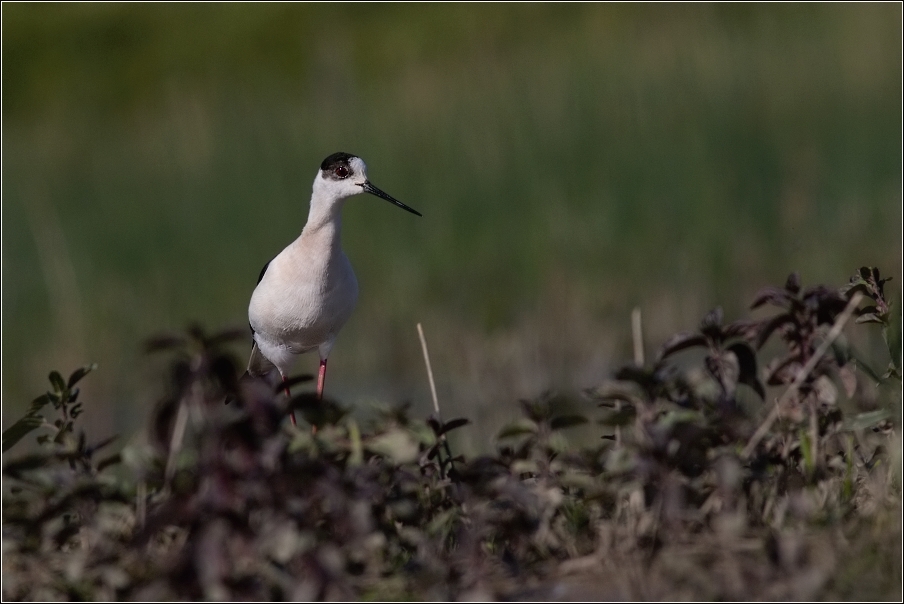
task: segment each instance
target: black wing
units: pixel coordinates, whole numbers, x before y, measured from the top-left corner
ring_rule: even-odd
[[[272,259],[266,263],[261,270],[258,278],[257,281],[258,285],[261,282],[269,266],[273,259]]]
[[[273,259],[272,259],[266,263],[261,270],[257,281],[258,285],[261,282],[269,266]],[[249,324],[249,328],[251,331],[252,336],[252,340],[255,333],[253,327]],[[254,341],[251,342],[254,346]]]

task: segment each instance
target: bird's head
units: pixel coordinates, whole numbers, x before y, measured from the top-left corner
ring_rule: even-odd
[[[338,201],[362,193],[370,193],[421,217],[420,213],[387,194],[368,181],[365,162],[359,157],[348,153],[338,152],[327,157],[322,163],[314,184],[315,190],[319,189],[329,197]]]

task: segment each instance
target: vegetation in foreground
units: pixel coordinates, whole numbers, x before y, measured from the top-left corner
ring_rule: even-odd
[[[3,460],[3,598],[13,600],[74,599],[569,599],[901,599],[901,309],[891,310],[878,269],[863,268],[841,291],[823,286],[803,287],[795,274],[781,287],[763,288],[752,305],[776,311],[762,319],[725,323],[719,309],[707,314],[696,333],[679,334],[667,341],[651,364],[624,366],[610,381],[586,392],[585,415],[559,415],[555,396],[522,402],[523,417],[500,431],[496,454],[469,459],[454,457],[445,435],[468,420],[414,419],[403,408],[389,409],[362,426],[338,404],[301,394],[288,401],[262,383],[239,381],[237,364],[223,348],[234,334],[207,336],[196,328],[186,336],[157,338],[149,345],[173,356],[167,392],[150,421],[146,445],[106,456],[111,440],[94,441],[76,428],[81,407],[77,385],[94,367],[79,369],[66,380],[57,372],[50,373],[51,390],[34,401],[27,415],[3,433],[3,452],[37,429],[40,451]],[[867,366],[840,333],[852,317],[879,326],[892,358],[884,374]],[[599,428],[599,443],[579,448],[569,442],[568,429],[588,422]],[[318,429],[292,427],[285,419],[291,405]]]

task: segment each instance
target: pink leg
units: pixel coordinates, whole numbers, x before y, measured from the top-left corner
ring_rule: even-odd
[[[282,376],[282,381],[284,385],[284,391],[287,397],[287,399],[291,399],[291,395],[288,386],[286,386],[287,378],[284,376]],[[293,426],[297,426],[296,416],[295,418],[294,410],[290,411],[290,416]]]
[[[317,393],[318,401],[322,399],[324,390],[327,361],[326,359],[321,359],[320,364],[317,389]]]

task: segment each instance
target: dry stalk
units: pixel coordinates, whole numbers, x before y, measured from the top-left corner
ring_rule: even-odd
[[[861,301],[863,296],[858,292],[851,299],[836,320],[823,341],[806,364],[799,372],[796,378],[778,400],[769,414],[753,435],[741,454],[742,458],[748,458],[779,416],[784,406],[795,394],[830,346],[839,335]]]

